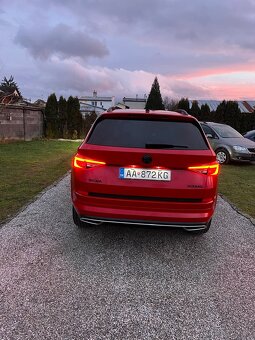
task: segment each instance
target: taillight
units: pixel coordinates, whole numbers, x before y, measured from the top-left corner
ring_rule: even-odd
[[[201,173],[201,174],[210,175],[217,175],[219,172],[219,165],[218,163],[216,164],[205,165],[197,166],[192,166],[188,167],[188,170],[190,170]]]
[[[107,164],[104,162],[95,160],[86,158],[77,154],[77,155],[74,156],[73,161],[73,167],[76,168],[81,168],[83,169],[90,168],[98,166],[101,166]]]

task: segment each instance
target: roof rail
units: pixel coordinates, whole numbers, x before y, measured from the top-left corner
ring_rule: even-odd
[[[176,109],[175,111],[178,113],[185,115],[189,115],[186,110],[182,109]]]

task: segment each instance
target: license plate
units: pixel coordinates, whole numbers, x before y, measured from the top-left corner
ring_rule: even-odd
[[[119,171],[119,178],[122,179],[127,179],[148,180],[169,181],[171,180],[171,171],[169,170],[155,169],[135,168],[120,168]]]

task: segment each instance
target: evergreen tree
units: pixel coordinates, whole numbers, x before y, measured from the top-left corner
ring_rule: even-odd
[[[75,127],[75,131],[77,131],[77,137],[81,137],[82,129],[82,125],[83,121],[82,116],[80,110],[80,105],[79,101],[77,97],[75,97],[74,100],[74,115]]]
[[[192,103],[191,109],[190,110],[190,114],[199,120],[200,120],[201,116],[201,110],[199,106],[197,101],[195,99]]]
[[[238,130],[240,130],[240,125],[239,121],[241,117],[241,112],[238,106],[238,103],[234,101],[227,101],[223,100],[218,106],[216,110],[215,117],[216,121],[222,123],[230,125],[234,128]]]
[[[64,96],[60,96],[58,104],[59,120],[60,133],[60,137],[62,138],[67,136],[67,102],[65,98],[62,97]]]
[[[69,137],[75,139],[81,135],[82,129],[82,116],[80,112],[80,106],[79,101],[77,97],[75,98],[71,96],[70,96],[67,101],[67,128]]]
[[[226,108],[226,102],[224,99],[217,107],[216,111],[215,112],[215,118],[216,122],[223,123],[224,123],[224,120]]]
[[[203,104],[201,106],[201,115],[200,119],[204,121],[206,121],[210,119],[210,108],[207,103]]]
[[[157,78],[156,76],[152,85],[151,90],[146,103],[145,108],[147,110],[165,110],[161,95],[159,83]]]
[[[228,101],[227,104],[227,106],[225,114],[225,122],[230,125],[234,128],[238,130],[240,130],[240,124],[241,112],[239,108],[238,103],[235,101]]]
[[[94,110],[94,112],[92,112],[86,115],[85,119],[83,121],[83,131],[85,135],[87,134],[95,120],[96,120],[97,116],[97,115]]]
[[[189,101],[188,98],[181,98],[181,99],[178,104],[178,108],[177,106],[178,109],[182,109],[186,111],[188,113],[190,113],[189,105]]]
[[[53,93],[48,97],[45,108],[46,129],[46,137],[52,138],[56,138],[59,137],[59,121],[58,106],[58,102],[55,93]]]
[[[21,97],[21,94],[19,88],[17,84],[14,80],[14,76],[13,78],[12,74],[8,80],[5,76],[3,79],[0,86],[2,86],[8,90],[9,89],[11,90],[16,89]]]
[[[73,113],[72,115],[73,110],[73,106],[74,98],[71,96],[70,95],[67,101],[67,125],[68,137],[70,138],[72,137],[72,133],[74,128],[73,127],[73,123],[72,119]]]
[[[239,123],[240,129],[238,131],[242,133],[244,133],[251,130],[255,130],[255,112],[250,113],[250,112],[248,113],[241,113]]]

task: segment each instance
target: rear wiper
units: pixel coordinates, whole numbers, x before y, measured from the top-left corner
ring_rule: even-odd
[[[188,148],[188,146],[182,145],[165,144],[158,144],[149,143],[145,144],[146,149],[147,148],[154,149],[166,149],[179,148],[184,149]]]

